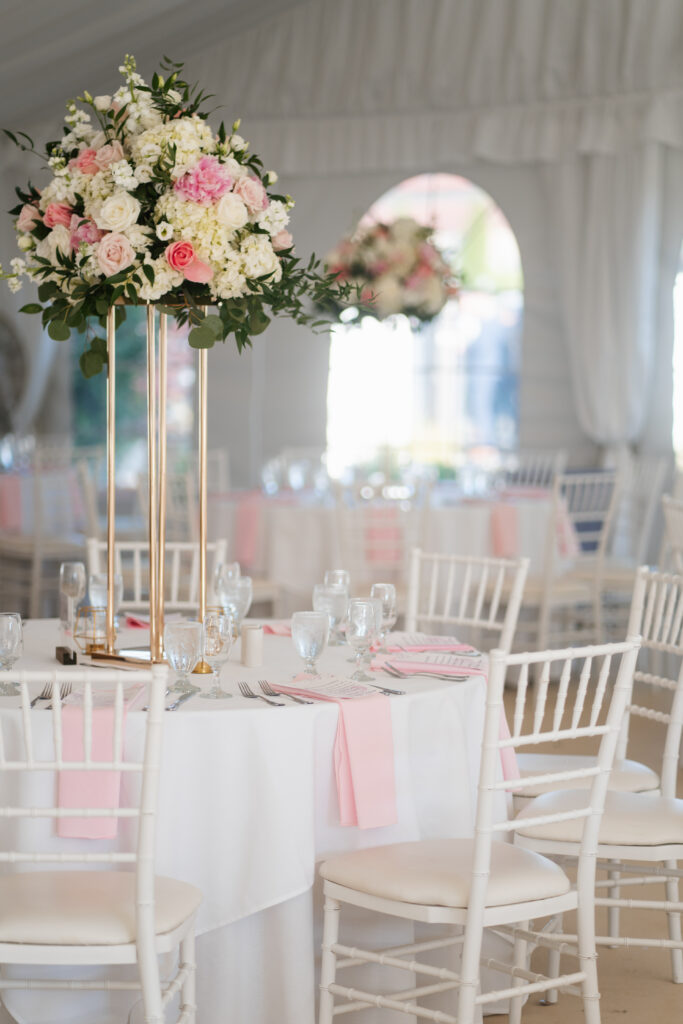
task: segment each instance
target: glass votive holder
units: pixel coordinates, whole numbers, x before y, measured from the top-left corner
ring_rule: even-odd
[[[78,610],[74,632],[74,640],[79,649],[87,655],[105,650],[107,637],[107,607],[84,606]]]

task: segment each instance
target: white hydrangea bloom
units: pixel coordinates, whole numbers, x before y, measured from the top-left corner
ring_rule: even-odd
[[[210,282],[212,297],[216,299],[227,299],[243,297],[249,290],[246,283],[246,278],[240,267],[240,259],[231,256]]]
[[[269,232],[270,235],[275,235],[286,227],[290,219],[286,205],[279,200],[273,200],[263,212],[259,214],[257,221],[260,226]]]
[[[176,272],[169,266],[164,256],[154,259],[147,255],[144,262],[153,269],[155,276],[153,285],[149,283],[145,276],[143,284],[138,288],[138,294],[143,301],[158,301],[163,295],[182,284],[183,280],[183,275]]]
[[[122,160],[112,163],[109,169],[114,184],[123,189],[128,190],[134,190],[138,185],[133,169],[128,161]]]
[[[170,241],[173,237],[173,227],[166,221],[160,221],[156,227],[156,234],[158,239],[162,241]]]
[[[131,150],[134,163],[138,168],[145,166],[151,170],[161,154],[167,151],[170,146],[176,146],[176,163],[171,173],[174,180],[178,179],[198,161],[202,155],[215,152],[215,141],[210,128],[200,117],[192,116],[178,118],[144,131],[132,140]]]
[[[57,263],[56,254],[58,249],[64,256],[70,252],[70,233],[68,229],[62,225],[56,225],[46,237],[37,243],[36,248],[36,254],[41,257],[46,259],[55,264]]]
[[[133,248],[139,251],[146,251],[152,243],[153,239],[151,230],[138,224],[134,224],[121,232],[128,238]]]
[[[261,234],[248,236],[241,244],[240,249],[242,257],[242,266],[245,276],[249,278],[256,278],[268,274],[273,274],[271,281],[276,282],[281,279],[282,271],[279,259],[273,249],[269,238]]]

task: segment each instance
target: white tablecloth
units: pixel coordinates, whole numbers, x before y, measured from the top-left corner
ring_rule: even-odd
[[[339,826],[332,754],[338,712],[335,704],[275,708],[237,696],[220,704],[195,698],[177,712],[166,715],[158,831],[158,872],[191,882],[204,892],[204,900],[198,916],[198,1018],[201,1024],[225,1024],[226,1020],[256,1024],[314,1024],[314,957],[320,941],[315,932],[319,913],[312,905],[317,861],[330,853],[390,842],[442,836],[466,836],[472,833],[485,695],[482,678],[454,684],[424,679],[406,681],[407,696],[391,698],[399,824],[386,828],[363,830]],[[5,999],[17,1020],[32,1024],[127,1021],[126,998],[15,993]],[[237,679],[283,681],[301,667],[288,638],[266,637],[264,668],[247,670],[239,664],[239,648],[223,671],[223,685],[235,694]],[[58,637],[56,623],[35,621],[25,624],[25,655],[17,667],[35,668],[48,665]],[[18,734],[17,699],[4,698],[0,707],[0,720],[7,741]],[[144,729],[143,712],[129,714],[125,748],[132,754],[140,750]],[[321,669],[347,672],[348,648],[330,648],[322,655]],[[56,840],[47,822],[30,823],[42,830],[41,847],[87,847],[88,840]],[[48,717],[35,710],[34,724],[48,743]],[[117,843],[124,846],[130,841],[124,830]],[[398,932],[409,926],[393,922]]]

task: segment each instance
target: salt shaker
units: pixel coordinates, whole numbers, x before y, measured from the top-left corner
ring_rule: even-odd
[[[243,624],[241,628],[241,664],[247,667],[260,667],[263,663],[263,630],[262,626],[255,624]]]

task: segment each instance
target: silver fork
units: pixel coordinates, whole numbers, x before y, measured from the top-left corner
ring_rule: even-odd
[[[72,684],[69,682],[60,684],[59,692],[60,702],[70,695],[72,688]],[[48,710],[52,709],[52,704],[49,704],[47,708]]]
[[[258,684],[265,695],[272,697],[284,696],[288,697],[295,702],[301,704],[314,704],[313,700],[300,697],[296,695],[288,693],[282,693],[275,690],[273,688],[267,680],[259,680]]]
[[[248,698],[259,699],[273,706],[277,706],[279,707],[286,706],[284,702],[277,701],[263,695],[254,693],[245,681],[239,681],[238,684],[240,691],[243,696]]]
[[[50,700],[52,697],[52,691],[53,685],[51,682],[47,682],[44,687],[40,694],[31,700],[30,707],[33,708],[39,701],[44,700]]]
[[[380,691],[385,695],[405,695],[406,691],[402,690],[394,689],[385,687],[378,684],[374,684],[370,682],[365,684],[376,689]]]

